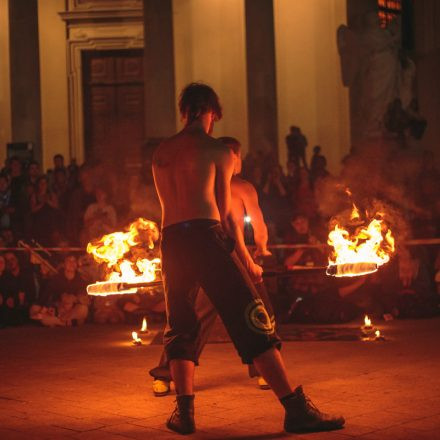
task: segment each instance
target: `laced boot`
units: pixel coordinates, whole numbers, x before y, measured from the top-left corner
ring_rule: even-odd
[[[292,394],[280,400],[286,410],[284,422],[284,427],[285,431],[295,433],[328,431],[342,428],[346,420],[341,416],[335,416],[322,413],[303,392],[302,386],[298,386]]]
[[[195,432],[194,407],[194,395],[177,395],[176,398],[176,407],[169,419],[166,426],[170,429],[181,434],[190,434]]]

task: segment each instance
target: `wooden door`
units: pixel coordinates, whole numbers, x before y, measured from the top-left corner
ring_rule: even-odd
[[[122,165],[132,165],[140,160],[144,136],[144,96],[143,73],[143,50],[84,51],[83,56],[84,125],[85,129],[85,154],[86,160],[97,160]]]

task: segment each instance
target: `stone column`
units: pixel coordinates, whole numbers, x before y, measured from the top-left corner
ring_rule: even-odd
[[[245,0],[246,36],[247,80],[249,133],[249,151],[256,151],[260,149],[267,151],[273,151],[277,158],[278,154],[277,111],[276,86],[273,4],[273,0]]]
[[[145,136],[147,145],[155,145],[162,138],[172,135],[176,130],[174,60],[172,0],[144,0],[144,32],[145,100]]]
[[[31,142],[35,144],[34,157],[41,162],[41,111],[40,88],[39,57],[37,0],[9,0],[10,51],[10,73],[11,95],[11,110],[12,142]]]

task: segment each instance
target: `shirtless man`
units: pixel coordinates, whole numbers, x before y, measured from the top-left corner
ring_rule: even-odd
[[[267,249],[268,235],[267,228],[258,201],[258,195],[252,184],[238,176],[242,168],[241,145],[237,139],[230,137],[220,137],[220,141],[231,149],[234,159],[234,171],[231,181],[231,208],[238,224],[241,235],[240,239],[244,239],[245,216],[249,216],[252,220],[252,225],[256,247],[253,258],[272,255]],[[218,315],[212,304],[200,288],[195,294],[194,300],[196,314],[200,324],[200,329],[196,342],[196,354],[198,359],[208,341],[209,335]],[[153,377],[153,394],[158,397],[169,395],[171,378],[165,351],[163,351],[158,366],[150,370],[149,374]],[[261,282],[256,283],[255,287],[269,315],[272,325],[275,321],[272,305],[262,279]],[[270,388],[266,382],[256,370],[253,364],[249,364],[249,377],[257,377],[259,387],[265,390]]]
[[[213,124],[223,116],[217,95],[211,88],[203,84],[189,84],[182,92],[178,105],[184,122],[184,129],[161,144],[155,152],[153,159],[153,173],[162,209],[162,233],[161,250],[167,314],[167,326],[164,336],[165,348],[177,395],[177,405],[167,423],[167,428],[182,434],[195,433],[193,380],[195,363],[197,363],[195,343],[200,326],[190,297],[195,288],[202,287],[223,321],[233,343],[244,363],[253,363],[285,407],[284,429],[289,432],[319,431],[342,428],[345,420],[341,417],[332,417],[318,411],[305,396],[301,386],[291,389],[279,349],[279,341],[265,309],[248,275],[256,282],[262,278],[262,268],[255,264],[239,237],[239,228],[232,214],[230,183],[234,168],[233,154],[230,149],[211,137]],[[238,238],[236,248],[241,259],[248,271],[230,256],[236,244],[230,237]]]

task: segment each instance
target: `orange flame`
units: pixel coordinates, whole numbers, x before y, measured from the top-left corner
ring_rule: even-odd
[[[105,235],[97,241],[88,244],[87,248],[87,252],[92,254],[95,260],[99,263],[105,263],[109,270],[106,276],[106,281],[119,282],[150,282],[156,280],[156,273],[160,268],[161,259],[157,258],[150,259],[146,257],[149,252],[139,247],[145,243],[151,251],[154,247],[154,242],[158,240],[159,236],[159,230],[157,226],[154,222],[139,217],[136,221],[130,224],[126,232],[116,232]],[[136,253],[133,249],[137,249]]]
[[[371,325],[371,319],[367,316],[369,315],[365,315],[364,320],[364,324],[366,327],[370,327]]]
[[[377,329],[375,332],[375,337],[378,338],[381,336],[380,333],[379,329],[378,331]]]
[[[376,271],[377,267],[387,263],[390,259],[391,254],[395,251],[395,242],[391,231],[385,222],[383,213],[377,213],[367,226],[364,225],[358,226],[352,234],[346,229],[337,223],[332,231],[330,231],[328,238],[328,244],[334,248],[332,254],[329,259],[329,268],[333,266],[340,268],[345,266],[344,270],[334,271],[337,276],[355,276]],[[353,208],[350,216],[350,220],[361,220],[361,215],[359,210],[353,203]]]

